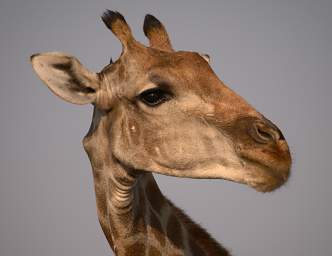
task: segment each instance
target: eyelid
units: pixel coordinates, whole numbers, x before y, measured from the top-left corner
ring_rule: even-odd
[[[139,96],[143,94],[143,93],[152,92],[156,90],[159,90],[166,94],[170,96],[173,96],[173,93],[169,91],[168,86],[159,86],[153,85],[150,87],[144,87],[144,89],[140,90],[138,94],[136,95]]]
[[[170,86],[172,83],[170,79],[169,81],[169,78],[162,76],[161,76],[157,74],[150,74],[149,76],[149,80],[154,84],[167,91],[170,91],[171,86]]]
[[[156,89],[159,87],[155,85],[156,84],[151,83],[145,86],[137,92],[137,95],[141,95],[142,93],[151,89]]]
[[[171,96],[174,96],[174,93],[172,92],[172,88],[170,85],[171,83],[164,77],[154,74],[150,74],[148,78],[150,80],[144,84],[141,89],[138,90],[136,94],[137,96],[142,94],[142,93],[151,89],[159,89]]]

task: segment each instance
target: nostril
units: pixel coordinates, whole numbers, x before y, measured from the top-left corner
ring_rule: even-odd
[[[282,133],[278,127],[272,122],[266,118],[264,116],[263,119],[265,122],[266,127],[270,129],[272,130],[270,131],[274,134],[274,138],[277,142],[277,140],[285,140],[285,139]]]
[[[279,136],[279,140],[285,140],[285,138],[281,131],[278,129]]]
[[[273,134],[270,132],[265,131],[258,127],[257,130],[258,135],[264,140],[268,141],[273,140],[275,140],[274,134]]]
[[[257,142],[262,143],[276,142],[277,141],[283,137],[281,133],[278,129],[276,129],[273,127],[269,126],[264,123],[259,122],[254,124],[254,132],[253,137]]]

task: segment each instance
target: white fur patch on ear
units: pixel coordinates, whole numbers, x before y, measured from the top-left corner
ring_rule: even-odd
[[[208,54],[200,53],[198,54],[205,59],[209,64],[210,62],[210,56]]]

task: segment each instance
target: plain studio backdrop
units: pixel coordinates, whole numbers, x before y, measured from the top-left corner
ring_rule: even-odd
[[[100,16],[105,9],[118,10],[124,15],[138,40],[146,44],[142,28],[145,14],[150,13],[159,18],[165,25],[176,49],[197,51],[207,53],[211,56],[211,66],[223,81],[280,127],[289,143],[294,159],[291,177],[287,185],[272,193],[261,194],[246,186],[221,180],[195,180],[156,176],[162,191],[177,205],[183,209],[235,255],[240,256],[273,256],[282,255],[293,256],[332,255],[332,213],[331,126],[332,22],[332,0],[247,1],[168,1],[154,0],[136,1],[20,0],[2,0],[0,4],[0,100],[1,129],[0,138],[0,256],[112,255],[97,219],[92,174],[87,156],[80,142],[90,126],[92,106],[78,106],[66,103],[53,95],[42,83],[33,72],[29,61],[30,54],[47,51],[63,51],[76,56],[91,70],[98,71],[109,62],[109,58],[117,59],[121,50],[120,43],[101,21]]]

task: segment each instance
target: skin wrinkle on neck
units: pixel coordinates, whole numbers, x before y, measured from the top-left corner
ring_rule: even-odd
[[[111,239],[114,243],[114,251],[117,248],[124,248],[127,246],[143,242],[145,245],[145,250],[146,254],[150,250],[148,244],[156,246],[161,250],[167,252],[174,252],[181,253],[178,255],[192,255],[189,239],[195,242],[195,237],[189,231],[186,223],[179,216],[175,215],[174,206],[169,204],[169,201],[160,193],[164,201],[159,209],[149,198],[147,188],[150,185],[157,186],[151,173],[141,173],[134,178],[136,179],[131,179],[130,185],[127,179],[124,183],[123,178],[112,175],[106,175],[105,178],[108,177],[109,181],[108,186],[114,186],[114,189],[109,188],[107,192],[107,208],[108,218],[116,218],[116,220],[123,218],[127,220],[127,226],[130,230],[140,219],[145,219],[146,233],[136,232],[129,232],[128,236],[118,237],[116,239],[113,233],[117,227],[113,226],[114,220],[108,221]],[[177,248],[177,247],[168,236],[173,234],[168,234],[167,231],[170,218],[172,215],[176,217],[180,227],[180,236],[183,244],[183,248]],[[160,221],[161,230],[157,230],[161,235],[165,237],[165,244],[161,245],[152,234],[155,232],[155,227],[151,226],[151,215],[154,214]],[[123,172],[127,173],[126,168],[120,164],[117,164],[115,168],[117,169],[116,173]],[[144,196],[145,205],[139,205],[140,196]],[[202,246],[201,242],[197,242],[196,246]],[[112,170],[107,170],[107,173],[112,172]],[[141,189],[144,193],[140,193]]]
[[[109,189],[108,197],[113,199],[108,201],[110,202],[108,206],[111,211],[110,216],[113,214],[117,215],[117,218],[122,218],[122,216],[128,216],[132,218],[132,220],[128,220],[128,226],[132,226],[136,225],[134,218],[138,223],[137,219],[143,219],[146,224],[150,218],[151,202],[148,203],[147,197],[145,193],[140,193],[140,190],[145,190],[146,180],[150,178],[146,174],[142,173],[133,180],[132,179],[129,185],[127,182],[123,182],[122,178],[118,179],[115,177],[109,182],[109,186],[114,186],[114,189]],[[139,241],[143,241],[147,242],[147,239],[151,242],[147,234],[141,234],[141,232],[136,233],[131,233],[127,239],[125,238],[122,242],[120,238],[117,244],[123,244],[121,245],[129,243],[131,244]],[[141,205],[136,202],[139,202],[141,196],[144,196],[146,201],[146,205]],[[123,172],[127,172],[123,166],[118,166],[118,168],[121,168]],[[150,225],[145,232],[149,232],[152,228]],[[149,247],[145,246],[146,253]],[[112,227],[109,228],[112,230]],[[132,241],[130,240],[135,239]]]
[[[145,223],[148,223],[147,215],[151,220],[151,214],[154,214],[160,218],[162,230],[157,231],[166,236],[167,225],[168,219],[171,213],[171,208],[166,200],[159,211],[156,210],[157,207],[148,199],[146,187],[153,176],[149,173],[142,173],[133,178],[133,176],[129,175],[125,167],[118,163],[114,164],[114,161],[108,169],[96,170],[99,173],[98,180],[94,180],[97,187],[101,184],[107,183],[106,198],[106,205],[97,207],[106,207],[106,209],[98,211],[99,215],[104,212],[107,216],[99,216],[100,219],[106,218],[109,232],[105,234],[113,241],[113,248],[116,252],[117,249],[125,247],[124,245],[128,243],[132,244],[136,241],[144,241],[147,237],[150,244],[154,244],[151,240],[153,236],[139,233],[128,233],[129,237],[115,237],[114,232],[122,234],[111,224],[117,220],[129,217],[127,224],[130,230],[135,224],[133,219],[145,219]],[[170,242],[168,238],[163,248],[173,248],[174,246]],[[138,203],[140,196],[144,196],[146,204],[145,206]],[[146,232],[153,233],[154,227],[149,225]],[[139,193],[141,189],[145,193]],[[162,246],[158,242],[158,247]],[[142,211],[143,207],[146,209]]]

